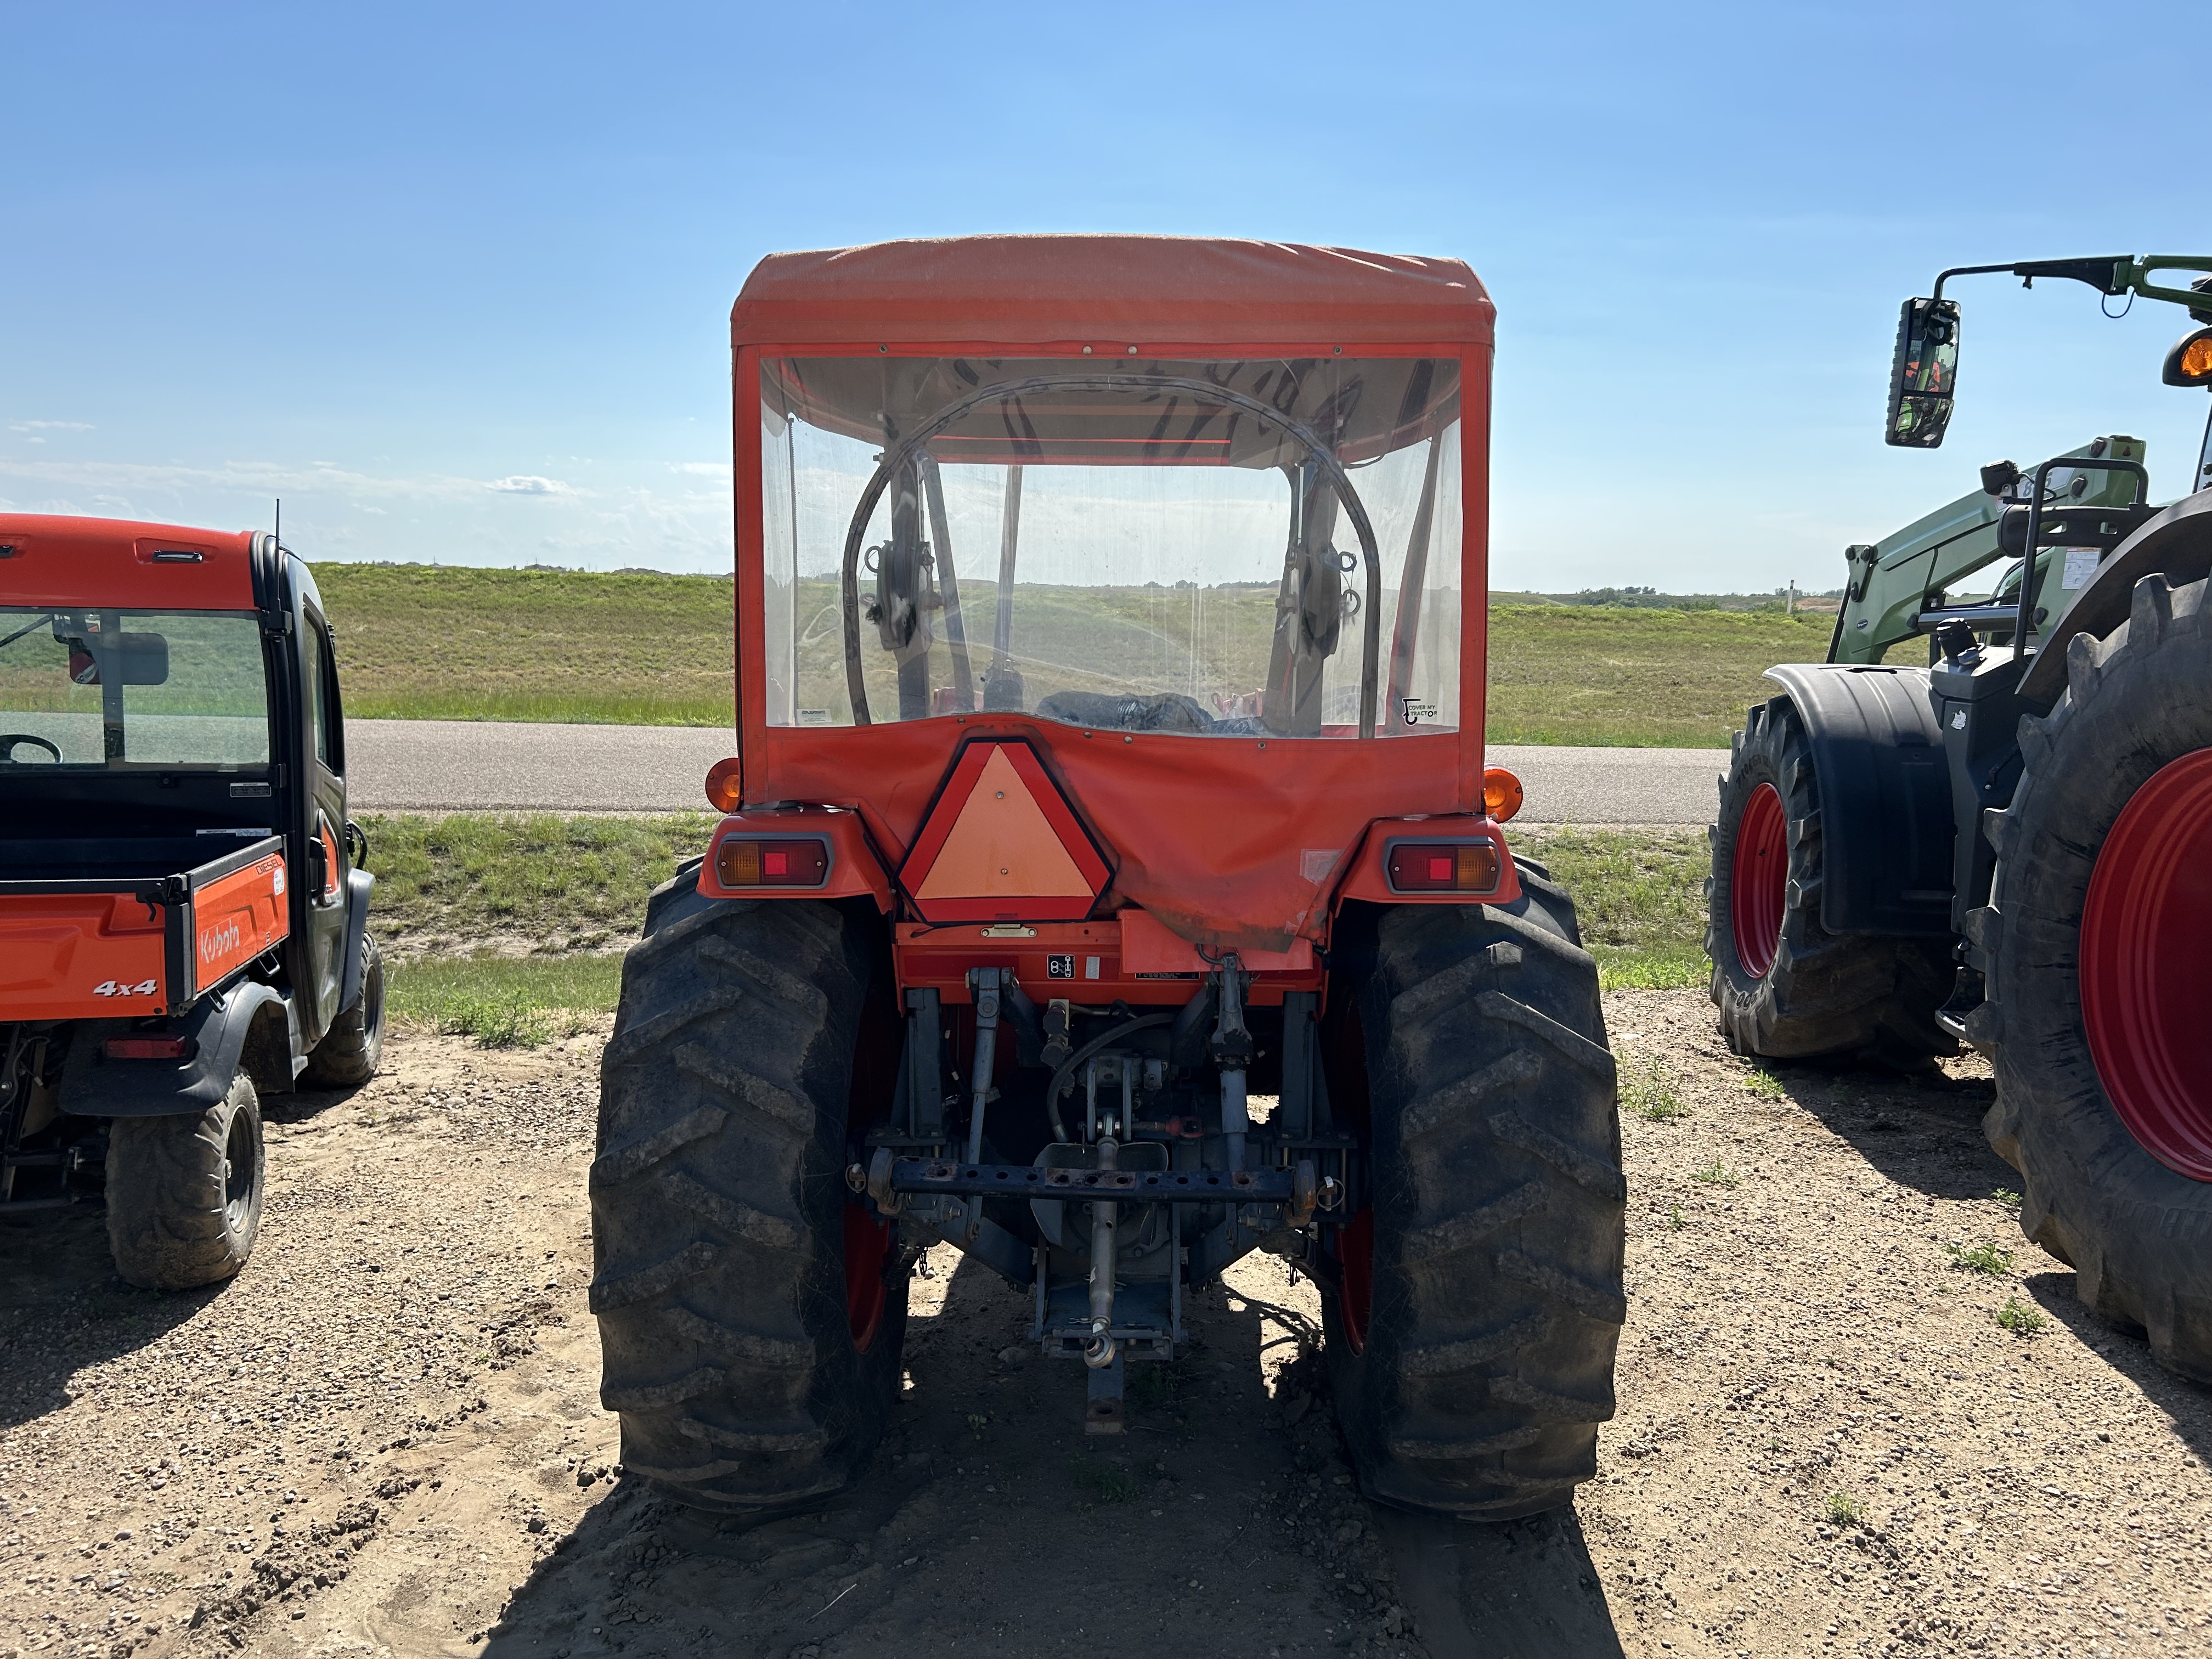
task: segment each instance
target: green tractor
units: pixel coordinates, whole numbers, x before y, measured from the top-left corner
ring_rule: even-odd
[[[1769,670],[1782,693],[1750,709],[1722,786],[1708,887],[1712,996],[1730,1047],[1756,1056],[1923,1064],[1966,1042],[1992,1059],[1997,1094],[1984,1126],[1991,1145],[2024,1178],[2023,1229],[2077,1272],[2080,1300],[2108,1323],[2143,1334],[2163,1365],[2212,1382],[2212,425],[2187,493],[2154,507],[2139,441],[2106,436],[2025,470],[2007,460],[1981,469],[1981,488],[1877,543],[1848,548],[1849,581],[1826,661]],[[1940,445],[1953,406],[1960,317],[1943,288],[1954,276],[1994,271],[2082,281],[2100,291],[2180,304],[2197,325],[2166,357],[2166,385],[2212,386],[2212,276],[2182,289],[2153,280],[2160,272],[2212,272],[2212,258],[2116,257],[1948,270],[1900,316],[1885,441],[1910,448]],[[1887,661],[1892,647],[1918,636],[1929,641],[1927,665]]]

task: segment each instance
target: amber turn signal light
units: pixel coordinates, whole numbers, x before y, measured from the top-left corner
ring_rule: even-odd
[[[723,812],[736,811],[741,802],[741,782],[742,763],[739,758],[733,757],[718,762],[711,768],[705,780],[705,793],[711,805]]]
[[[817,888],[825,884],[830,863],[827,842],[812,837],[770,839],[733,836],[722,842],[715,853],[716,872],[720,884],[726,889],[760,887],[788,888]]]
[[[2212,382],[2212,328],[2202,328],[2177,343],[2168,352],[2161,376],[2165,384],[2181,386],[2199,386]]]
[[[1488,841],[1454,842],[1407,841],[1391,843],[1385,855],[1385,873],[1391,890],[1401,893],[1458,892],[1474,894],[1495,892],[1499,884],[1501,863],[1498,848]]]
[[[1497,823],[1510,821],[1522,808],[1524,799],[1523,787],[1515,774],[1502,767],[1486,767],[1483,783],[1485,813]]]

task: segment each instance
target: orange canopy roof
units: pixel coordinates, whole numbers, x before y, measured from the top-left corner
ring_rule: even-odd
[[[1122,343],[1489,343],[1495,307],[1465,262],[1275,242],[1146,235],[1024,234],[890,241],[845,249],[770,254],[752,270],[732,312],[732,343],[1000,343],[1012,344],[1098,341]]]

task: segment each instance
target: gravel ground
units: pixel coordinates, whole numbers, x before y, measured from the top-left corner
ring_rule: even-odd
[[[269,1217],[253,1265],[231,1285],[180,1297],[136,1292],[113,1279],[97,1212],[83,1208],[0,1232],[0,1654],[740,1654],[822,1659],[1130,1650],[1288,1659],[1294,1655],[2199,1654],[2212,1649],[2208,1399],[2078,1309],[2069,1271],[2021,1240],[1976,1124],[1990,1088],[1985,1066],[1964,1060],[1927,1079],[1778,1068],[1770,1085],[1723,1051],[1695,993],[1616,992],[1607,1012],[1640,1115],[1625,1117],[1632,1234],[1619,1416],[1574,1510],[1501,1528],[1436,1524],[1371,1509],[1351,1488],[1321,1388],[1314,1288],[1272,1256],[1250,1259],[1194,1310],[1194,1353],[1151,1381],[1126,1440],[1085,1441],[1073,1370],[1020,1357],[1024,1300],[939,1249],[916,1285],[906,1395],[883,1455],[862,1488],[823,1515],[747,1530],[686,1516],[619,1474],[613,1420],[599,1408],[584,1200],[599,1036],[519,1054],[418,1035],[394,1038],[385,1076],[351,1097],[296,1097],[274,1115]]]

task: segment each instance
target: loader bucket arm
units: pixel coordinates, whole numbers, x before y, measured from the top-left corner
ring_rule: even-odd
[[[1827,660],[1859,665],[1879,663],[1895,644],[1930,630],[1922,625],[1929,597],[1941,594],[2004,556],[1997,543],[1997,522],[2010,501],[1976,489],[1872,544],[1846,550],[1848,580]],[[2126,473],[2084,469],[2084,492],[2065,498],[2083,506],[2121,505],[2133,498],[2136,484]],[[2112,457],[2142,460],[2143,446],[2139,439],[2116,439],[2076,447],[2059,457],[2089,459],[2107,452]],[[2070,491],[2071,477],[2055,486]]]

